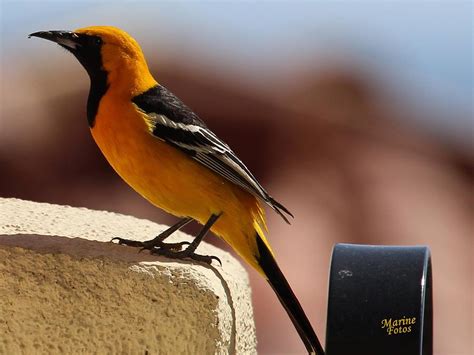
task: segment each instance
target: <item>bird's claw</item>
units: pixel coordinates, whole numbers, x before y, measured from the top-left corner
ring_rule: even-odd
[[[157,248],[150,251],[153,254],[175,259],[191,259],[196,261],[203,262],[211,266],[212,260],[216,260],[222,267],[222,261],[216,256],[204,255],[197,254],[193,252],[188,252],[186,249],[182,251],[175,251],[168,249]]]
[[[210,265],[212,264],[212,260],[216,260],[222,268],[222,263],[220,259],[216,256],[210,255],[201,255],[193,253],[189,256],[187,256],[191,259],[198,261],[203,262]]]
[[[150,240],[144,242],[126,239],[119,237],[115,237],[111,239],[111,242],[118,241],[118,245],[125,245],[133,247],[140,247],[139,253],[145,250],[150,250],[151,253],[159,254],[160,250],[172,252],[178,252],[182,251],[182,247],[186,245],[190,245],[192,243],[185,241],[174,243],[165,243],[159,240]]]
[[[186,241],[174,243],[165,243],[159,240],[152,240],[143,242],[126,239],[119,237],[113,237],[110,242],[118,241],[118,245],[125,245],[135,247],[140,247],[139,253],[145,250],[149,250],[151,254],[154,254],[175,259],[190,259],[211,265],[213,260],[217,261],[222,266],[221,260],[215,256],[197,254],[186,249],[182,251],[182,246],[189,245],[192,243]]]
[[[153,243],[147,244],[147,242],[143,242],[143,244],[139,251],[139,253],[145,250],[150,250],[151,254],[152,253],[156,250],[160,250],[160,249],[172,251],[180,251],[182,250],[182,246],[186,245],[190,245],[190,242],[184,241],[183,242],[173,243],[166,243],[162,242],[157,244],[158,243]]]

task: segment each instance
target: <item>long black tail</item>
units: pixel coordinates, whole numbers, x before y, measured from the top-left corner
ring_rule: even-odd
[[[259,263],[267,277],[270,284],[277,295],[281,303],[287,312],[303,342],[309,354],[324,355],[324,351],[311,325],[298,300],[293,292],[270,251],[257,233],[257,246],[260,254]]]

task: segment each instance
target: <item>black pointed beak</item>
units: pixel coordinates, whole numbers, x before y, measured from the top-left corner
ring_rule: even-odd
[[[72,50],[76,49],[79,45],[79,35],[71,31],[64,31],[55,30],[51,31],[41,31],[29,34],[27,38],[36,37],[41,38],[58,43],[60,45],[68,49],[72,49]]]

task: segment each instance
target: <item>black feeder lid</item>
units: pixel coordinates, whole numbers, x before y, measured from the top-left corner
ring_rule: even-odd
[[[380,355],[432,355],[432,285],[430,252],[426,246],[383,246],[344,244],[337,244],[333,250],[330,273],[326,343],[326,355],[345,355],[349,354]]]

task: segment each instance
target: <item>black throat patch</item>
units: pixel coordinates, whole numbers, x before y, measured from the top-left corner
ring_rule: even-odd
[[[92,77],[89,73],[91,82],[89,94],[87,104],[87,117],[90,128],[93,128],[101,99],[105,94],[108,88],[107,77],[107,71],[100,69],[102,70],[96,71]]]
[[[101,99],[107,91],[108,87],[107,79],[108,73],[103,67],[101,54],[102,44],[102,40],[96,36],[79,36],[78,45],[74,50],[64,47],[72,52],[86,70],[90,78],[90,88],[87,105],[87,117],[90,128],[94,127],[95,120]]]

